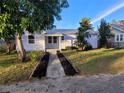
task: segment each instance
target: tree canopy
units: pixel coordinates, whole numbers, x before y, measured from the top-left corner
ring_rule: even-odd
[[[27,30],[32,33],[36,31],[37,31],[41,32],[42,30],[51,29],[56,26],[54,24],[55,19],[57,20],[61,20],[61,18],[60,14],[63,8],[67,8],[69,6],[67,0],[0,0],[0,31],[1,37],[6,30],[9,35],[11,31],[19,37],[17,38],[19,42],[18,43],[20,46],[20,50],[19,50],[21,54],[22,58],[26,58],[24,57],[25,55],[23,45],[21,39],[22,35],[25,30]],[[8,32],[9,30],[9,34]]]
[[[101,23],[98,29],[99,33],[99,47],[105,47],[109,38],[112,36],[109,23],[105,22],[107,21],[103,19],[102,18]]]
[[[80,23],[80,27],[78,28],[77,41],[77,45],[80,47],[84,48],[88,43],[86,39],[87,38],[91,37],[90,36],[89,32],[87,31],[92,29],[92,24],[91,26],[90,19],[88,18],[83,18]]]
[[[63,8],[64,8],[68,7],[68,3],[67,0],[1,0],[0,3],[1,10],[0,19],[0,32],[2,32],[5,26],[7,21],[11,19],[11,22],[9,21],[10,24],[12,24],[16,31],[20,32],[25,29],[26,29],[32,32],[33,31],[40,31],[44,29],[52,29],[54,26],[55,17],[57,20],[61,20],[61,18],[60,14]]]

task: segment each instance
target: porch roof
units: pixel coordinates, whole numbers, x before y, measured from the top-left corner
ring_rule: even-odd
[[[49,30],[45,32],[48,34],[74,34],[78,32],[78,30],[76,29],[52,29],[54,30]]]
[[[55,33],[57,34],[45,34],[45,36],[63,36],[63,34],[59,34]]]

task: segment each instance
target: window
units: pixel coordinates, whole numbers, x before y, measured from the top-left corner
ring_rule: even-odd
[[[48,36],[48,43],[57,43],[57,39],[58,40],[57,36]]]
[[[117,34],[116,37],[116,41],[119,42],[123,41],[124,39],[123,40],[124,36],[123,38],[124,35],[122,34]]]
[[[52,37],[50,36],[48,36],[48,43],[52,43]]]
[[[53,39],[53,43],[57,43],[57,37],[54,36]]]
[[[119,41],[119,35],[117,35],[116,40],[117,41]]]
[[[34,44],[35,42],[35,37],[32,35],[28,35],[28,43],[30,44]]]
[[[120,41],[123,41],[123,34],[120,34]]]
[[[64,36],[63,37],[62,35],[61,40],[64,40]]]

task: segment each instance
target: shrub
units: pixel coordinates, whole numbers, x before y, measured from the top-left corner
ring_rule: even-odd
[[[5,53],[6,51],[6,46],[4,45],[0,45],[0,53]]]
[[[93,49],[91,48],[93,47],[89,44],[85,45],[84,44],[83,50],[85,51]]]
[[[66,51],[68,49],[61,49],[61,51]]]
[[[72,50],[79,49],[75,46],[68,46],[67,45],[66,50]]]
[[[39,51],[32,51],[28,52],[28,55],[32,61],[36,61],[39,60],[40,56],[41,56],[41,52]]]

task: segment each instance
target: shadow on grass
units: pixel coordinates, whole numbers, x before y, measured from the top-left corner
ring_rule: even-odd
[[[101,55],[103,55],[107,53],[116,52],[117,50],[122,50],[122,49],[105,49],[105,50],[100,50],[100,51],[98,50],[98,51],[97,50],[89,50],[89,51],[76,52],[76,51],[75,52],[67,52],[63,54],[67,55],[69,58],[71,58],[71,60],[73,61],[73,60],[76,60],[77,62],[81,60],[84,59],[84,60],[91,57],[96,57]],[[73,58],[70,57],[73,56]],[[73,56],[74,55],[74,56]]]
[[[2,63],[0,60],[0,67],[8,67],[14,64],[18,64],[18,62],[17,61],[19,60],[16,60],[13,58],[14,59],[10,59],[2,61]]]
[[[102,51],[102,49],[97,51],[97,48],[96,50],[86,51],[82,52],[84,51],[80,52],[82,51],[78,52],[66,52],[65,55],[69,57],[73,63],[81,72],[81,74],[86,75],[93,75],[105,73],[113,73],[113,74],[118,72],[120,70],[116,68],[116,69],[111,68],[112,64],[115,64],[113,63],[117,62],[117,60],[122,58],[124,57],[124,53],[123,49],[103,49]]]
[[[8,67],[14,64],[17,64],[18,62],[17,54],[0,54],[0,67]]]
[[[87,55],[91,56],[95,56],[105,54],[107,52],[113,52],[118,50],[116,49],[106,49],[102,50],[101,48],[101,50],[97,49],[95,50],[83,51],[82,52],[80,51],[79,53],[87,53]]]
[[[118,62],[117,60],[123,58],[124,56],[124,54],[120,53],[115,53],[117,54],[108,55],[97,57],[94,58],[86,63],[83,64],[78,66],[81,71],[82,74],[91,75],[98,74],[100,74],[105,73],[103,74],[108,73],[114,74],[118,73],[118,69],[112,69],[111,67],[113,63]]]

